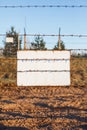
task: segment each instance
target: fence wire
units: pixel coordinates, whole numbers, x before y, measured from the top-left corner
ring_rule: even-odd
[[[31,37],[36,36],[49,37],[59,37],[57,36],[64,37],[80,37],[84,38],[87,37],[87,34],[58,34],[60,35],[56,34],[20,34],[20,36],[25,36],[23,35],[29,36],[33,36]],[[0,34],[0,36],[6,36],[6,34]]]
[[[79,85],[77,84],[83,85],[87,85],[87,79],[86,81],[87,75],[87,64],[86,66],[87,58],[87,48],[81,49],[80,47],[77,49],[65,49],[65,52],[66,51],[70,51],[71,55],[70,59],[63,59],[65,58],[59,59],[61,58],[55,59],[56,58],[52,59],[51,57],[48,59],[44,58],[46,59],[32,59],[29,57],[26,59],[22,59],[24,58],[18,59],[17,56],[17,52],[15,55],[12,53],[13,54],[7,57],[4,56],[3,53],[4,48],[0,48],[0,57],[1,55],[0,60],[0,83],[2,82],[6,82],[8,81],[10,83],[12,79],[12,82],[16,83],[17,81],[17,72],[20,72],[18,71],[17,70],[17,61],[18,63],[21,59],[22,62],[28,62],[26,61],[34,62],[32,61],[36,62],[40,61],[41,62],[45,62],[45,61],[50,63],[51,62],[69,62],[70,60],[70,70],[54,70],[56,69],[50,70],[51,69],[47,70],[46,69],[44,70],[34,70],[36,69],[28,70],[27,69],[24,71],[20,71],[21,73],[28,72],[26,73],[30,72],[33,73],[31,72],[38,73],[36,72],[40,73],[38,72],[45,73],[54,73],[61,72],[59,73],[65,72],[70,73],[71,77],[71,85],[77,85],[75,84]],[[46,37],[65,37],[82,38],[87,38],[87,34],[59,34],[61,35],[55,34],[26,34],[26,36],[31,37],[37,36]],[[37,51],[39,50],[29,49],[24,49],[20,48],[22,49],[17,51]],[[2,36],[6,37],[6,34],[0,34],[0,38]],[[52,49],[51,49],[46,49],[50,51],[56,51]],[[20,36],[24,36],[24,34],[20,34]],[[60,51],[64,51],[64,50],[60,50]],[[76,80],[77,78],[78,76],[78,80]],[[55,50],[57,51],[59,51],[59,50]],[[8,51],[7,49],[6,51]],[[45,49],[44,51],[46,51]]]
[[[0,5],[0,8],[87,8],[87,5]]]

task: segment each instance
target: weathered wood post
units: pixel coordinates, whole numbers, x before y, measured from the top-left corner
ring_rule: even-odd
[[[19,39],[20,35],[18,32],[18,50],[20,50],[20,37]]]
[[[59,32],[58,39],[58,49],[61,50],[61,39],[60,34],[61,28],[59,28]]]
[[[24,27],[24,50],[26,50],[26,31]]]

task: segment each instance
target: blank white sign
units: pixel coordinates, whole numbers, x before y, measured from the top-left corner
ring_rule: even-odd
[[[17,54],[17,85],[20,86],[66,86],[70,85],[70,51],[39,51],[41,50],[37,51],[27,50],[25,51],[18,51]]]
[[[13,37],[6,37],[6,42],[9,43],[13,43]]]

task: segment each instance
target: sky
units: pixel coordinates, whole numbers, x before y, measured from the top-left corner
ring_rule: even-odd
[[[61,34],[87,34],[87,8],[0,8],[0,34],[4,34],[10,30],[11,26],[14,26],[15,30],[21,34],[25,33],[24,32],[24,28],[26,28],[26,33],[29,34],[58,34],[59,32],[59,26],[61,29]],[[87,0],[0,0],[0,6],[3,5],[87,5]],[[87,49],[87,37],[85,38],[67,37],[61,37],[61,40],[64,42],[66,49]],[[46,46],[48,49],[52,49],[56,44],[58,40],[58,37],[43,37],[46,42]],[[0,47],[3,47],[3,42],[5,39],[5,37],[0,36]],[[27,43],[29,44],[33,41],[35,37],[27,37]]]

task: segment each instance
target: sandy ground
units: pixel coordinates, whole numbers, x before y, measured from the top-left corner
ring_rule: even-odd
[[[71,87],[16,87],[15,84],[6,84],[6,83],[0,86],[0,130],[47,130],[87,130],[87,87],[75,87],[77,86]]]

